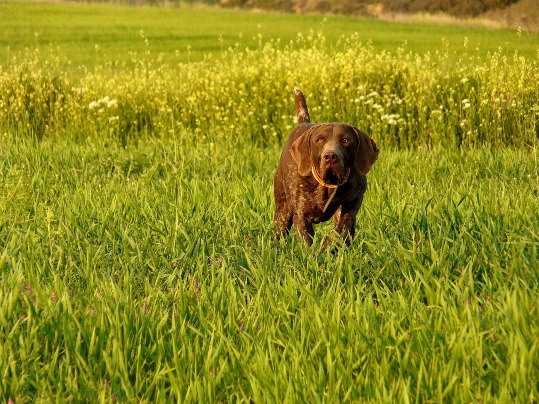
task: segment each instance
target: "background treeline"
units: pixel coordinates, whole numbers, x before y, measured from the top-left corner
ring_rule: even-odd
[[[385,13],[443,13],[458,17],[475,17],[487,13],[505,9],[516,3],[523,3],[525,8],[529,9],[531,3],[532,8],[537,8],[536,0],[88,0],[92,2],[101,2],[160,5],[165,4],[179,5],[196,4],[213,5],[225,7],[268,10],[299,13],[324,13],[375,16]]]
[[[449,16],[453,18],[462,19],[477,18],[497,21],[506,27],[515,28],[520,27],[525,31],[535,31],[539,29],[539,1],[535,0],[74,0],[82,2],[99,2],[136,5],[172,6],[177,7],[196,5],[201,5],[250,10],[265,10],[299,14],[308,13],[347,15],[387,19],[400,19],[404,16],[422,14]]]
[[[519,0],[198,0],[210,4],[219,4],[223,6],[242,7],[248,7],[279,10],[302,13],[303,12],[315,12],[345,14],[364,14],[369,15],[381,12],[397,12],[412,13],[423,12],[436,13],[440,12],[463,17],[476,16],[495,9],[502,9],[509,6]]]
[[[126,0],[119,3],[148,4],[197,4],[216,5],[226,7],[262,9],[298,13],[325,13],[367,15],[371,16],[383,13],[417,13],[421,12],[434,13],[444,13],[458,17],[474,17],[495,10],[504,9],[520,0]]]

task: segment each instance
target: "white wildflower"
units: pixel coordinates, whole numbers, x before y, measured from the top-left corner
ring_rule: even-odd
[[[397,125],[399,121],[402,121],[399,114],[385,114],[381,116],[381,120],[386,121],[390,125]]]

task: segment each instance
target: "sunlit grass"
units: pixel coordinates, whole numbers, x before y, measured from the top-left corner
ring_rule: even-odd
[[[370,174],[370,187],[358,220],[358,236],[349,249],[332,254],[319,248],[328,226],[323,226],[312,249],[303,248],[294,237],[279,243],[273,242],[271,180],[279,153],[278,148],[259,148],[246,140],[233,149],[223,140],[210,141],[185,132],[166,139],[142,139],[138,146],[120,147],[106,143],[38,142],[3,137],[0,164],[0,262],[1,285],[0,330],[3,340],[0,392],[2,399],[104,400],[153,401],[161,399],[215,401],[235,399],[263,401],[415,400],[483,401],[502,400],[526,401],[537,396],[538,268],[538,174],[533,154],[515,151],[384,152]]]
[[[48,401],[190,402],[241,401],[344,402],[348,401],[535,402],[538,396],[539,269],[538,58],[501,50],[485,55],[464,44],[457,60],[447,47],[419,54],[404,46],[394,51],[381,51],[358,36],[343,36],[337,46],[321,34],[298,35],[286,43],[260,40],[253,48],[234,47],[200,62],[170,64],[157,55],[145,32],[136,33],[143,49],[124,63],[105,60],[72,75],[56,50],[30,49],[0,68],[0,399],[5,402]],[[322,239],[331,232],[330,224],[318,225],[314,246],[308,249],[293,236],[277,243],[273,238],[272,178],[283,143],[294,123],[292,88],[297,85],[305,92],[313,120],[351,122],[370,134],[381,148],[380,158],[369,174],[369,188],[358,217],[357,236],[349,248],[331,253],[321,249]]]
[[[502,48],[511,56],[515,51],[528,58],[536,56],[539,33],[522,33],[520,38],[516,38],[516,30],[487,30],[460,26],[438,25],[434,19],[418,21],[414,24],[339,16],[291,15],[276,13],[253,13],[204,7],[192,7],[185,3],[180,7],[140,7],[96,4],[7,1],[1,1],[0,8],[0,65],[9,64],[9,59],[25,49],[46,48],[50,45],[57,50],[65,68],[76,72],[78,66],[83,65],[90,69],[109,60],[122,64],[130,61],[132,52],[142,53],[145,49],[143,42],[139,40],[139,31],[144,31],[156,55],[161,54],[166,63],[201,61],[210,54],[215,58],[221,55],[222,51],[239,43],[241,49],[257,47],[261,36],[264,41],[280,39],[282,46],[295,38],[299,32],[304,35],[322,30],[329,43],[334,47],[341,36],[349,36],[357,32],[361,42],[371,41],[376,50],[393,52],[405,42],[411,51],[421,54],[435,51],[446,41],[451,60],[458,59],[463,54],[462,44],[467,37],[471,50],[477,49],[483,57]]]

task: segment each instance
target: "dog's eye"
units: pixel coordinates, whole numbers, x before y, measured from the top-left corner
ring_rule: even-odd
[[[347,144],[351,142],[351,139],[349,138],[344,138],[340,141],[344,144]]]
[[[319,143],[323,142],[323,138],[321,137],[319,137],[315,139],[316,144],[317,143]]]

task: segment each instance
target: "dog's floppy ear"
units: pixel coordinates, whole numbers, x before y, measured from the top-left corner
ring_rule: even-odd
[[[376,161],[379,155],[379,151],[374,140],[365,133],[354,127],[353,128],[358,137],[358,149],[355,158],[355,164],[356,169],[360,175],[366,175],[372,166]]]
[[[290,151],[293,158],[298,167],[298,171],[301,176],[308,176],[311,172],[311,149],[310,145],[313,128],[311,128],[303,133],[292,145]]]

